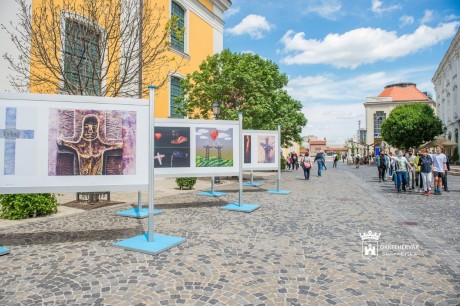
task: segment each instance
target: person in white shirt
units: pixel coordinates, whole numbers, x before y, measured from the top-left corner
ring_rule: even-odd
[[[434,194],[437,195],[441,195],[442,181],[442,179],[447,168],[446,163],[447,165],[447,160],[446,155],[444,155],[441,151],[441,147],[437,145],[436,149],[436,153],[432,155],[433,165],[434,184],[435,190]]]

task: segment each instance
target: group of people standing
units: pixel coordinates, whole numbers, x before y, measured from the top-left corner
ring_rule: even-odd
[[[447,180],[447,172],[450,168],[449,161],[442,147],[437,146],[435,152],[430,154],[427,149],[422,149],[414,155],[412,151],[405,152],[396,149],[394,155],[390,152],[382,151],[375,157],[374,162],[378,169],[379,178],[379,182],[385,181],[389,178],[392,178],[398,193],[413,189],[417,186],[419,191],[423,188],[425,196],[431,195],[431,188],[434,176],[434,195],[441,195],[441,190],[448,191]]]
[[[298,170],[299,166],[299,158],[297,154],[298,153],[293,152],[291,153],[289,153],[286,159],[286,165],[288,170]]]

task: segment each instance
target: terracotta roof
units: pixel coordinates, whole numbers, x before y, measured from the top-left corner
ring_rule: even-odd
[[[382,97],[391,97],[393,102],[400,101],[430,101],[430,98],[427,97],[427,95],[419,90],[414,83],[399,83],[386,86],[384,90],[377,96]]]
[[[312,140],[308,143],[311,145],[326,145],[326,141],[324,140]]]

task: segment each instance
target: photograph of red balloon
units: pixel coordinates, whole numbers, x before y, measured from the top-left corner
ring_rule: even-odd
[[[233,167],[233,128],[227,128],[223,127],[215,128],[206,128],[196,128],[196,167]]]

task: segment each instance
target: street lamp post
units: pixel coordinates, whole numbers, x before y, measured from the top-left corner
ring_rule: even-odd
[[[217,101],[213,103],[212,107],[212,111],[214,115],[214,119],[217,120],[218,120],[220,114],[221,108],[220,110],[220,105],[218,101]],[[218,176],[214,177],[214,183],[218,184],[222,183],[220,182],[220,178],[221,177]]]

